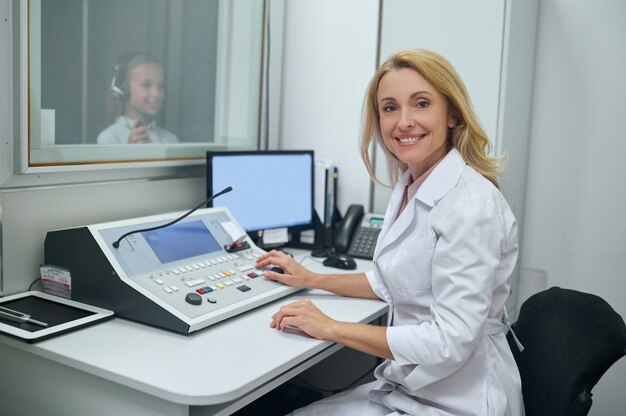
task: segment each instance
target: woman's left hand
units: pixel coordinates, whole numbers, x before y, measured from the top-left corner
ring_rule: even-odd
[[[319,339],[330,340],[333,327],[337,322],[329,317],[317,308],[310,299],[304,299],[293,303],[282,306],[279,311],[272,316],[271,328],[275,328],[280,330],[284,330],[288,327],[292,327],[302,331],[314,338]]]

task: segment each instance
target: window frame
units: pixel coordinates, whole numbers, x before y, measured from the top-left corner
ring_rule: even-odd
[[[109,172],[108,177],[118,177],[113,171],[124,171],[124,177],[128,178],[131,171],[130,177],[175,177],[201,174],[197,166],[205,163],[204,150],[254,150],[267,146],[267,138],[265,132],[266,99],[264,95],[267,90],[265,84],[267,69],[267,20],[269,0],[265,0],[262,5],[260,65],[259,100],[256,122],[257,130],[252,142],[248,143],[229,143],[223,140],[201,143],[187,143],[172,145],[144,145],[136,147],[127,145],[113,146],[102,146],[97,152],[111,150],[121,152],[120,148],[138,153],[145,149],[165,152],[172,151],[180,153],[172,157],[140,157],[125,159],[98,161],[93,160],[61,162],[33,162],[31,142],[35,137],[32,133],[31,126],[41,124],[41,107],[36,112],[31,109],[31,95],[33,78],[39,76],[38,83],[42,79],[38,73],[32,73],[31,58],[32,53],[38,53],[30,38],[31,2],[36,5],[39,0],[29,0],[25,3],[19,2],[17,7],[19,15],[19,34],[13,46],[19,48],[19,75],[13,79],[19,78],[19,99],[14,102],[14,109],[19,106],[19,123],[18,134],[13,136],[20,139],[14,160],[17,174],[24,175],[54,174],[68,172],[83,172],[90,176],[102,177],[102,173],[97,175],[91,172]],[[52,145],[52,151],[85,148],[92,151],[102,145],[92,144]],[[223,72],[229,64],[220,59],[217,70]],[[226,48],[219,46],[217,51],[223,56],[228,53]],[[196,152],[201,148],[201,155],[190,156],[184,153]],[[220,13],[230,8],[231,0],[224,0],[229,2],[229,7],[220,7]],[[229,33],[221,33],[221,36],[229,36]],[[229,116],[221,115],[222,119]]]

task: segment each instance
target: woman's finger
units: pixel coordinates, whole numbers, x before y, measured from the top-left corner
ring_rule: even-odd
[[[289,316],[283,318],[280,323],[280,330],[284,331],[287,327],[291,327],[293,328],[300,329],[298,326],[299,317],[295,316]]]

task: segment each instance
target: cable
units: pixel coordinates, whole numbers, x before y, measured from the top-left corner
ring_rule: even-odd
[[[30,291],[33,285],[40,280],[42,279],[40,278],[35,279],[30,285],[29,284],[28,291]]]
[[[164,228],[172,225],[180,221],[190,215],[198,209],[204,206],[219,196],[220,196],[233,190],[232,186],[228,186],[228,187],[217,193],[211,196],[197,206],[193,208],[181,216],[172,221],[162,225],[152,227],[133,230],[128,232],[124,234],[115,241],[112,245],[115,249],[119,248],[121,241],[128,236],[133,234],[152,231]]]
[[[314,262],[322,264],[323,262],[323,260],[318,260],[313,257],[306,255],[299,261],[299,264],[303,265],[304,261],[308,259],[314,261]]]

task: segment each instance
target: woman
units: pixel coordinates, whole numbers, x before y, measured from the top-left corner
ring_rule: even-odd
[[[524,415],[519,374],[506,339],[507,323],[505,305],[518,252],[516,223],[512,212],[498,189],[499,160],[488,157],[489,143],[473,111],[467,91],[453,67],[438,54],[424,50],[407,50],[393,55],[379,69],[368,87],[361,153],[370,174],[376,181],[369,152],[374,136],[385,152],[394,189],[385,216],[384,226],[378,239],[371,273],[349,275],[321,275],[310,272],[282,253],[273,251],[259,258],[258,268],[272,263],[284,269],[284,274],[265,272],[267,278],[292,286],[324,289],[341,295],[385,300],[390,306],[389,327],[338,322],[325,315],[309,299],[283,306],[272,318],[271,326],[278,329],[295,327],[316,338],[328,340],[387,359],[375,370],[376,381],[301,409],[294,414],[344,415],[348,414],[475,415]]]
[[[174,134],[156,125],[156,118],[162,106],[165,96],[165,87],[164,68],[158,59],[147,54],[131,52],[123,55],[117,62],[114,68],[114,74],[111,84],[111,91],[113,95],[116,109],[116,116],[112,124],[100,133],[97,139],[97,144],[177,143],[178,139]]]

